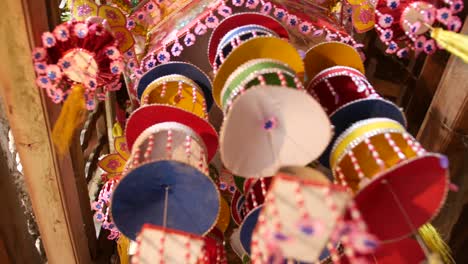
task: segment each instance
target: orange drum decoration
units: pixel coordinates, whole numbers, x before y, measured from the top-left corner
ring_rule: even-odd
[[[448,161],[445,156],[426,152],[414,138],[406,132],[405,128],[398,122],[384,118],[372,118],[355,123],[341,135],[334,145],[330,159],[330,164],[336,181],[348,187],[356,193],[355,201],[365,220],[371,232],[376,235],[383,241],[400,239],[413,233],[421,226],[432,219],[438,212],[445,200],[448,189]],[[391,218],[391,223],[385,220]]]

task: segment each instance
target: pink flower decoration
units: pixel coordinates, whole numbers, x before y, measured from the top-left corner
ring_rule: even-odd
[[[95,107],[94,93],[90,92],[86,93],[85,92],[85,96],[86,106],[87,110],[93,110]]]
[[[94,219],[99,222],[103,222],[105,218],[104,214],[100,211],[97,211],[94,215]]]
[[[100,201],[95,201],[91,203],[91,209],[95,211],[102,211],[103,207],[102,202]]]
[[[427,39],[425,36],[420,36],[416,39],[415,44],[415,50],[419,52],[423,50],[424,48],[424,44],[426,43]]]
[[[57,89],[52,88],[48,89],[47,90],[48,94],[50,98],[51,98],[53,102],[57,104],[63,101],[64,97],[63,92],[61,89]]]
[[[277,19],[282,21],[286,18],[287,14],[285,10],[281,8],[275,8],[274,15]]]
[[[223,5],[221,5],[217,10],[218,14],[219,14],[224,17],[227,17],[231,15],[232,14],[232,10],[229,6]]]
[[[53,33],[56,39],[63,42],[68,40],[70,35],[68,28],[64,25],[59,25],[54,29]]]
[[[127,64],[126,64],[129,70],[132,70],[138,67],[138,65],[136,61],[137,60],[132,59],[128,61]]]
[[[390,41],[386,50],[386,53],[391,54],[392,54],[396,53],[398,49],[398,46],[394,41]]]
[[[269,2],[266,2],[261,8],[260,12],[264,14],[268,14],[267,15],[271,12],[272,6],[273,5]]]
[[[163,50],[158,53],[157,55],[157,59],[160,63],[164,63],[169,61],[171,56],[170,57],[170,53],[165,50],[164,48]],[[155,63],[156,65],[156,62]]]
[[[147,60],[145,64],[145,70],[148,71],[153,68],[157,65],[157,61],[155,59],[151,58],[152,59]],[[162,63],[164,62],[159,61]],[[167,54],[167,51],[166,52]],[[158,56],[159,58],[159,55]]]
[[[46,70],[47,64],[46,64],[42,62],[35,62],[34,64],[35,72],[39,75],[46,74]]]
[[[134,58],[134,54],[135,55],[133,51],[132,50],[128,50],[130,51],[125,52],[125,56],[127,59],[130,58]]]
[[[206,18],[205,23],[208,28],[215,28],[219,23],[219,19],[215,16],[212,14],[211,14]]]
[[[136,19],[140,21],[144,21],[145,17],[146,19],[146,14],[144,12],[140,11],[136,13],[135,14]]]
[[[232,0],[232,4],[237,7],[239,7],[243,5],[244,4],[244,0]]]
[[[425,53],[429,54],[433,54],[436,50],[437,49],[436,46],[435,41],[432,39],[428,40],[424,43],[424,49]]]
[[[258,6],[259,2],[259,0],[247,0],[245,6],[250,9],[254,9]]]
[[[409,55],[409,50],[408,48],[405,48],[398,50],[397,55],[399,58],[407,58]]]
[[[155,9],[155,5],[153,3],[149,2],[145,7],[147,12],[151,12]]]
[[[96,90],[96,89],[98,85],[96,79],[88,77],[87,79],[86,77],[85,84],[84,82],[85,87],[92,91]]]
[[[52,83],[50,79],[46,76],[39,76],[38,78],[37,76],[36,82],[37,86],[44,89],[48,89],[52,87]]]
[[[447,25],[448,22],[452,15],[451,14],[451,10],[447,8],[444,7],[444,8],[437,9],[436,14],[436,19],[441,23],[445,25]]]
[[[108,58],[112,60],[116,60],[121,58],[121,55],[119,50],[114,46],[106,47],[104,51]]]
[[[386,42],[390,41],[393,37],[393,31],[391,29],[387,29],[383,31],[382,30],[382,34],[381,32],[380,38],[382,42]]]
[[[288,15],[287,18],[287,22],[290,26],[294,27],[298,25],[299,21],[298,17],[294,15]]]
[[[398,7],[400,3],[400,1],[398,0],[387,0],[387,7],[391,9],[395,9],[398,8]]]
[[[462,23],[459,17],[455,16],[454,16],[450,19],[449,20],[447,26],[448,29],[452,31],[457,32],[459,31],[462,25]]]
[[[188,46],[192,46],[195,42],[196,40],[196,36],[195,35],[191,33],[187,33],[184,38],[184,42],[185,46],[190,47]]]
[[[298,27],[301,33],[306,34],[310,33],[312,29],[312,24],[308,22],[303,22],[301,23],[300,23]]]
[[[436,9],[434,8],[431,8],[424,10],[423,14],[424,18],[424,21],[429,24],[433,24],[436,18]]]
[[[132,19],[128,19],[126,26],[128,30],[131,30],[135,28],[136,24],[134,20]]]
[[[58,63],[59,67],[63,70],[66,70],[73,66],[73,60],[65,59],[61,58],[63,59],[60,59]]]
[[[56,40],[53,34],[49,32],[44,32],[42,35],[42,42],[44,47],[50,48],[56,45]]]
[[[46,68],[46,72],[47,76],[51,81],[56,83],[61,80],[62,76],[62,73],[60,67],[56,65],[48,65]]]
[[[393,16],[387,14],[383,14],[379,19],[379,25],[383,28],[387,28],[391,26],[393,22],[394,21]]]
[[[85,38],[88,34],[88,27],[83,23],[78,23],[74,26],[73,33],[79,38]]]
[[[115,60],[110,63],[110,70],[112,74],[116,75],[120,75],[122,73],[124,66],[124,64],[119,60]]]
[[[38,47],[34,49],[32,53],[33,61],[41,61],[46,59],[46,55],[47,55],[46,49],[45,49],[41,47]]]
[[[463,10],[464,6],[464,4],[462,0],[456,0],[452,1],[452,5],[451,3],[450,9],[452,12],[454,14],[458,13]]]
[[[199,21],[197,25],[194,30],[195,34],[200,35],[204,35],[207,31],[207,26],[200,22]]]
[[[171,49],[171,52],[174,57],[179,57],[182,52],[184,48],[183,47],[177,40],[173,45]]]

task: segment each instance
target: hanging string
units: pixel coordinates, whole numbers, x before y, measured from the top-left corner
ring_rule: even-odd
[[[164,208],[163,213],[163,228],[166,228],[167,226],[167,221],[168,205],[168,198],[169,190],[169,186],[164,186],[165,192]]]

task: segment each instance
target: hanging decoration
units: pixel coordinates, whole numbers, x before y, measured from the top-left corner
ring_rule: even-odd
[[[52,137],[60,154],[65,153],[72,137],[88,110],[94,109],[98,101],[106,100],[109,92],[120,90],[122,73],[134,108],[127,118],[122,113],[118,119],[126,127],[114,126],[114,153],[103,156],[97,164],[103,170],[102,185],[95,201],[91,203],[95,221],[111,233],[107,239],[116,241],[121,263],[228,263],[233,256],[226,251],[232,249],[243,263],[416,263],[426,260],[452,262],[450,251],[430,222],[439,212],[449,191],[448,160],[443,155],[426,151],[407,131],[405,114],[396,104],[380,96],[366,77],[361,44],[353,39],[354,32],[362,33],[375,28],[388,53],[403,57],[413,52],[430,54],[442,47],[468,61],[464,37],[450,31],[460,30],[461,20],[456,16],[464,7],[460,0],[432,2],[408,0],[320,0],[314,1],[218,0],[182,1],[160,0],[131,1],[121,0],[96,2],[92,0],[71,0],[66,3],[71,13],[71,20],[42,35],[42,46],[32,51],[38,86],[56,103],[63,103],[62,112],[53,130]],[[136,254],[130,251],[131,243],[136,247]]]
[[[33,50],[33,60],[37,77],[37,86],[45,91],[54,103],[64,103],[61,114],[53,128],[52,137],[58,152],[62,155],[67,151],[71,140],[76,130],[82,123],[86,115],[86,110],[94,109],[97,100],[103,100],[107,97],[106,93],[120,89],[119,79],[124,67],[122,56],[118,48],[118,42],[111,33],[102,24],[89,21],[82,22],[77,21],[64,23],[58,26],[51,32],[42,33],[42,46]]]

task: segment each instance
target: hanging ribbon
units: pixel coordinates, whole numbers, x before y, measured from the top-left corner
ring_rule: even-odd
[[[456,263],[451,255],[450,249],[448,246],[444,241],[439,233],[433,225],[429,223],[430,224],[426,224],[419,228],[418,232],[421,237],[432,252],[440,256],[445,264],[451,264]]]
[[[449,52],[463,60],[466,63],[468,63],[468,36],[466,35],[445,30],[441,28],[431,28],[431,36],[438,44]]]
[[[67,99],[64,103],[59,116],[53,128],[52,133],[52,139],[57,151],[59,156],[63,156],[69,148],[71,144],[72,139],[76,130],[82,125],[85,120],[87,113],[84,94],[85,90],[84,86],[80,84],[75,85],[70,89],[72,90]]]
[[[121,264],[129,264],[129,253],[128,255],[130,244],[130,240],[126,237],[122,235],[121,234],[117,242],[117,246],[119,258]]]

